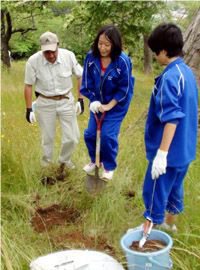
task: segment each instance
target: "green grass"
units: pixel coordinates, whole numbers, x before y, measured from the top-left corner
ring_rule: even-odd
[[[139,225],[143,220],[142,185],[147,163],[145,158],[144,139],[144,131],[145,117],[153,84],[153,78],[134,71],[136,79],[135,94],[128,113],[122,125],[119,140],[118,166],[113,180],[102,195],[92,199],[84,190],[84,174],[81,168],[89,159],[83,137],[83,132],[87,125],[89,113],[86,100],[85,113],[78,118],[81,135],[80,143],[77,147],[72,159],[78,169],[71,172],[67,182],[59,183],[52,187],[47,188],[41,185],[39,180],[41,176],[40,159],[40,138],[38,124],[30,125],[25,121],[25,108],[23,88],[25,62],[14,62],[10,71],[2,70],[1,117],[1,141],[2,155],[1,159],[2,179],[1,189],[2,193],[2,216],[2,270],[28,270],[30,261],[37,257],[61,249],[53,243],[53,238],[65,233],[81,229],[86,236],[105,236],[114,248],[116,257],[120,262],[125,264],[125,259],[119,244],[120,239],[127,229]],[[198,143],[197,154],[197,160],[191,166],[185,182],[185,212],[181,214],[177,224],[180,232],[176,235],[172,235],[174,242],[171,254],[175,270],[198,270],[200,266],[200,217],[199,213],[200,197],[200,183],[199,179],[200,171],[200,147]],[[78,224],[58,226],[51,231],[38,234],[32,229],[30,221],[35,209],[34,199],[37,193],[41,196],[40,205],[45,207],[55,203],[74,207],[82,214]],[[56,140],[54,161],[56,162],[60,146],[60,128],[58,127]],[[128,199],[124,194],[129,191],[135,191],[135,197]]]

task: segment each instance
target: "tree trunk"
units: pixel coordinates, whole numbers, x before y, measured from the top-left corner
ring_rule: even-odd
[[[185,55],[184,56],[185,61],[192,69],[196,76],[199,88],[200,90],[200,10],[199,8],[196,15],[191,23],[188,28],[184,35],[184,45],[183,50]]]
[[[12,34],[19,32],[23,34],[27,33],[29,31],[33,31],[37,30],[34,26],[33,14],[31,12],[33,27],[28,28],[24,28],[12,29],[12,22],[10,13],[4,9],[2,9],[1,12],[1,59],[3,63],[3,65],[9,68],[10,67],[11,59],[9,52],[9,42],[11,38]]]
[[[5,11],[6,10],[1,10],[1,59],[4,65],[9,68],[10,66],[9,46],[9,41],[11,37],[12,30],[12,26],[11,19],[9,12]]]
[[[148,46],[148,42],[147,44],[148,38],[149,37],[145,34],[143,34],[144,48],[144,72],[145,74],[149,74],[152,73],[152,53],[149,47]]]
[[[1,41],[1,59],[3,63],[6,67],[10,68],[11,64],[10,63],[10,58],[9,53],[8,40],[6,40],[2,38]]]

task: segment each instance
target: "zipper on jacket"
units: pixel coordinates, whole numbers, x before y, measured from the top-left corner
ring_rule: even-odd
[[[106,78],[107,78],[111,71],[115,69],[116,68],[114,68],[110,70],[106,76],[102,79],[101,78],[100,89],[100,93],[102,101],[103,102],[102,88],[104,82]]]
[[[101,73],[98,68],[98,67],[94,61],[94,63],[99,73],[100,77],[100,94],[102,104],[103,102],[103,98],[102,94],[101,89],[102,82]]]

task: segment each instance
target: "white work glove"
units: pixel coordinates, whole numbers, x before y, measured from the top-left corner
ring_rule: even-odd
[[[77,116],[83,113],[84,111],[84,102],[82,98],[79,98],[75,105],[76,114]]]
[[[158,149],[157,153],[153,161],[152,167],[151,174],[153,180],[157,179],[159,176],[166,173],[167,161],[167,156],[168,152],[167,151],[163,151],[159,149]]]
[[[26,111],[26,119],[29,123],[33,124],[32,123],[36,122],[36,120],[34,112],[33,113],[32,108],[27,108]]]
[[[98,113],[99,112],[99,108],[101,105],[102,104],[98,101],[95,101],[91,103],[90,106],[90,110],[94,113]]]

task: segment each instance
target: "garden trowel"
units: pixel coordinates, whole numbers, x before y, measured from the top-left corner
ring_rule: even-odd
[[[148,230],[145,234],[143,231],[143,235],[140,241],[139,242],[139,248],[143,248],[143,247],[150,235],[151,231],[153,227],[153,220],[151,218],[147,217],[145,218],[150,222]],[[150,211],[150,217],[152,213],[153,205],[154,197],[156,184],[156,180],[154,180],[152,195],[152,199]]]
[[[150,223],[147,233],[143,233],[143,235],[140,241],[139,242],[139,248],[143,248],[143,247],[150,235],[153,225],[152,219],[151,221],[149,218]]]

